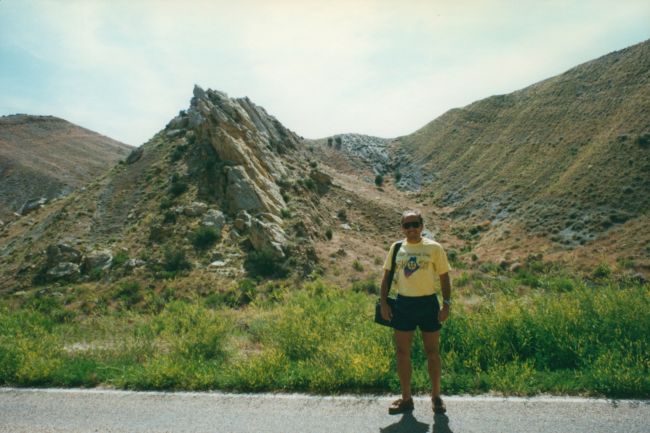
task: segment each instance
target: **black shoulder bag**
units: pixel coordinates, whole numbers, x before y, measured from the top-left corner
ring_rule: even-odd
[[[387,291],[389,294],[391,286],[394,277],[396,264],[396,257],[399,250],[401,248],[402,242],[401,241],[395,243],[392,255],[391,262],[391,266],[388,277],[387,286],[388,284]],[[392,325],[391,321],[384,320],[381,314],[381,299],[376,301],[375,311],[375,315],[374,319],[375,323],[382,325],[391,327]],[[387,300],[388,304],[393,312],[394,314],[394,310],[396,299],[388,297]]]

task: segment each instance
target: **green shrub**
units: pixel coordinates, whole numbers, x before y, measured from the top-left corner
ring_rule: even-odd
[[[382,186],[384,182],[384,178],[382,175],[378,174],[375,178],[375,185],[379,187],[381,187]]]
[[[258,276],[265,277],[272,277],[281,278],[287,276],[289,272],[289,270],[284,260],[272,252],[265,250],[253,251],[249,253],[244,263],[244,267],[249,274],[254,277]]]
[[[371,278],[369,279],[361,280],[353,282],[351,287],[354,292],[366,293],[369,294],[379,295],[380,291],[380,287],[375,278]]]
[[[126,305],[130,307],[135,305],[143,300],[143,295],[140,290],[140,284],[136,281],[125,281],[120,283],[117,290],[114,295],[115,299],[124,301]]]
[[[605,263],[601,263],[596,267],[592,273],[593,278],[602,279],[606,278],[610,276],[612,272],[610,266]]]
[[[359,272],[363,272],[364,270],[364,268],[361,262],[357,259],[355,259],[352,264],[352,268],[356,271]]]
[[[174,148],[174,150],[171,155],[170,158],[172,162],[175,162],[181,159],[186,152],[189,146],[185,145],[179,145]]]
[[[172,196],[176,197],[186,192],[189,188],[188,182],[183,181],[177,173],[173,173],[171,180],[171,183],[169,188],[169,192]]]
[[[198,250],[204,250],[209,248],[221,237],[217,231],[214,227],[208,227],[200,226],[191,236],[191,241],[194,247]]]
[[[119,251],[113,258],[111,265],[111,268],[117,268],[123,265],[129,258],[128,252],[124,251]]]
[[[165,251],[164,255],[164,259],[163,266],[165,271],[172,272],[177,272],[181,271],[190,270],[192,267],[191,263],[188,260],[185,253],[182,249],[175,249],[168,247]]]

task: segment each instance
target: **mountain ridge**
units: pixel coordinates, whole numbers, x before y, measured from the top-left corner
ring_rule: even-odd
[[[15,219],[14,212],[20,212],[25,203],[31,200],[43,198],[49,200],[67,194],[91,181],[94,177],[127,156],[133,150],[130,146],[64,120],[53,116],[38,116],[18,114],[0,117],[0,175],[3,179],[0,183],[0,219]]]
[[[447,112],[413,134],[389,140],[355,134],[343,134],[319,140],[304,140],[247,98],[231,98],[222,92],[195,86],[189,106],[127,159],[77,192],[2,229],[0,236],[0,292],[11,293],[33,287],[83,283],[100,291],[112,291],[122,281],[138,280],[159,293],[171,285],[179,292],[205,294],[215,291],[226,296],[231,285],[246,278],[288,278],[296,282],[321,277],[341,285],[380,279],[380,265],[391,242],[401,236],[398,223],[403,208],[421,209],[430,235],[443,244],[460,267],[487,262],[515,263],[533,255],[589,268],[600,262],[629,261],[637,272],[650,272],[649,172],[648,133],[650,41],[584,64],[509,95],[494,96]]]

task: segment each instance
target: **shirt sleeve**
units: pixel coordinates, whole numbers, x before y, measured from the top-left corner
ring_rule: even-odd
[[[451,270],[446,254],[443,248],[440,246],[433,250],[433,255],[432,260],[434,264],[436,271],[439,275],[443,275]]]
[[[383,267],[384,270],[389,271],[390,271],[391,267],[391,265],[393,250],[395,247],[395,243],[393,243],[389,249],[388,253],[385,260]]]

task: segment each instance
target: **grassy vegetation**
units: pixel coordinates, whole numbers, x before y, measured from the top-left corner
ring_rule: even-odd
[[[5,299],[0,308],[0,384],[23,386],[107,386],[132,389],[215,389],[245,391],[304,391],[316,393],[359,392],[398,392],[391,331],[371,322],[377,287],[372,281],[360,282],[349,288],[335,288],[317,280],[297,288],[245,280],[230,288],[203,295],[176,297],[172,287],[159,293],[133,281],[119,283],[111,295],[86,310],[72,306],[89,293],[73,286],[57,294],[40,291],[24,295],[23,300]],[[452,315],[442,331],[443,385],[445,394],[496,392],[512,395],[547,393],[649,398],[650,389],[650,287],[600,270],[582,278],[565,273],[560,267],[532,261],[517,274],[489,265],[461,271],[462,286],[457,287]],[[414,390],[425,393],[429,388],[423,347],[417,338],[414,348]]]

